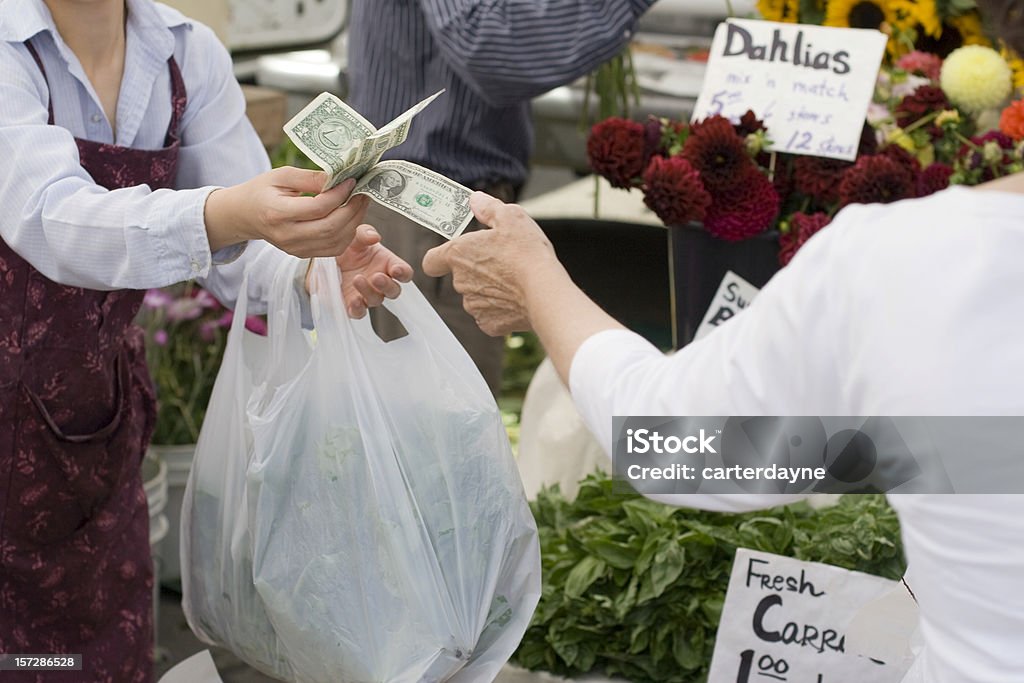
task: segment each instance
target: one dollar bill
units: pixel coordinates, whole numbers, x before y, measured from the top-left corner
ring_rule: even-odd
[[[353,194],[365,194],[384,206],[448,238],[460,235],[473,218],[468,203],[470,190],[440,174],[410,162],[398,161],[380,162],[381,156],[387,151],[405,141],[413,118],[444,91],[440,91],[420,102],[378,130],[357,112],[332,94],[325,92],[318,96],[284,126],[284,131],[300,150],[325,171],[328,178],[322,190],[327,190],[348,178],[357,178],[357,184]]]

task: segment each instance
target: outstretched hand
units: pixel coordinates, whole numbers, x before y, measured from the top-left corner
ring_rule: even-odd
[[[505,203],[481,192],[475,192],[470,199],[470,205],[477,219],[492,229],[470,232],[427,252],[422,263],[426,275],[439,276],[451,272],[454,289],[463,295],[463,306],[484,332],[492,336],[500,336],[510,332],[531,329],[532,325],[526,290],[528,279],[545,278],[544,271],[551,268],[560,273],[564,273],[549,242],[538,226],[521,207]]]
[[[335,258],[341,275],[343,300],[348,314],[357,319],[365,316],[368,308],[380,305],[385,298],[394,299],[401,293],[400,283],[410,282],[413,272],[411,266],[381,244],[380,234],[370,225],[362,224],[356,229],[354,239],[344,252]],[[309,290],[309,273],[305,284]]]

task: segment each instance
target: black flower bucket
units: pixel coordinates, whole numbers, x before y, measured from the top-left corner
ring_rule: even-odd
[[[778,270],[778,231],[768,231],[738,242],[731,242],[712,237],[698,222],[684,225],[673,225],[668,228],[669,269],[672,319],[672,345],[677,349],[692,341],[697,330],[707,311],[722,280],[728,271],[732,271],[756,287],[763,287]]]
[[[665,227],[614,221],[576,219],[550,219],[539,222],[573,281],[594,301],[625,326],[642,335],[658,347],[666,350],[672,347],[672,322],[668,243]]]

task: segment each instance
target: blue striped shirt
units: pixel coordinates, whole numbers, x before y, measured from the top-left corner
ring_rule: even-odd
[[[448,91],[417,116],[406,142],[387,156],[420,163],[468,186],[506,181],[519,185],[525,181],[533,141],[529,101],[533,97],[578,78],[616,54],[630,36],[635,21],[655,0],[353,0],[350,24],[349,103],[375,125],[379,127],[425,97],[444,87]]]

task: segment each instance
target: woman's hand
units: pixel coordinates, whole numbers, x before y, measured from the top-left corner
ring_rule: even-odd
[[[567,277],[551,245],[537,224],[519,206],[506,204],[481,192],[471,195],[470,205],[477,219],[491,229],[468,232],[426,253],[422,265],[425,274],[432,276],[452,275],[453,288],[463,296],[463,307],[474,319],[483,332],[492,336],[501,336],[513,332],[533,329],[530,309],[532,289],[537,289],[537,283]]]
[[[348,314],[353,318],[363,318],[368,308],[380,305],[384,298],[395,299],[402,291],[399,283],[411,281],[413,272],[411,266],[382,245],[379,233],[371,225],[363,224],[358,227],[355,238],[346,250],[336,258],[342,281],[342,294]],[[309,272],[307,272],[306,287],[309,291]]]
[[[349,247],[364,216],[368,201],[365,196],[357,196],[348,201],[356,181],[350,179],[325,192],[320,192],[326,177],[324,172],[282,167],[260,175],[242,184],[213,191],[208,197],[204,214],[211,251],[251,239],[262,239],[291,254],[301,257],[334,256],[343,252]],[[303,196],[312,193],[316,196]]]

